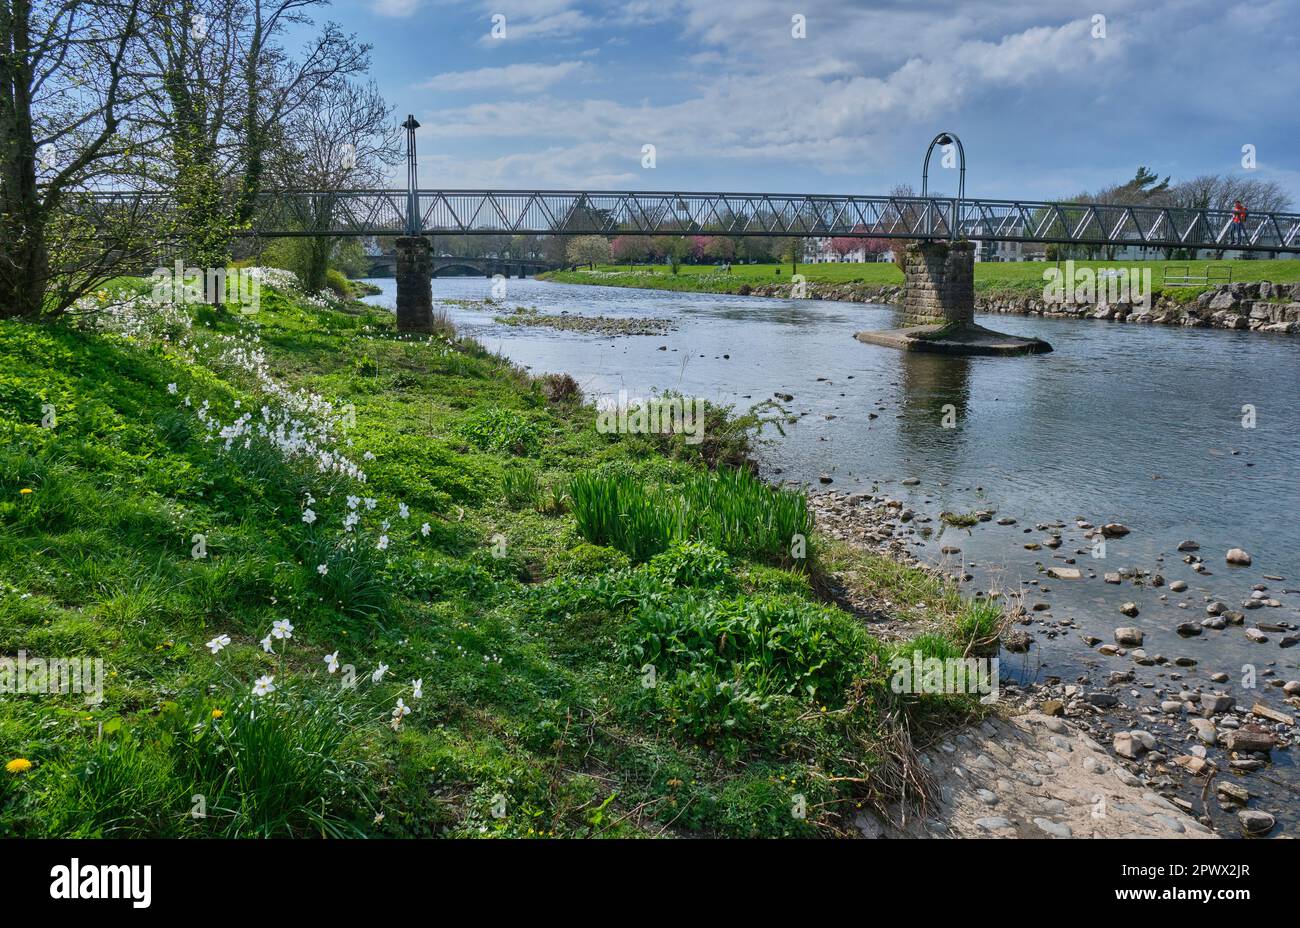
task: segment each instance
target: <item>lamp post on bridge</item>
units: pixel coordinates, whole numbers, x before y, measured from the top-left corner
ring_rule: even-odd
[[[957,200],[953,204],[949,226],[950,238],[956,238],[960,204],[965,195],[966,161],[963,144],[954,133],[940,132],[931,142],[927,150],[923,164],[922,184],[921,197],[928,197],[928,172],[930,160],[934,149],[937,145],[946,147],[955,144],[960,158],[959,187]],[[932,222],[932,217],[927,221],[927,225]]]
[[[407,131],[407,159],[408,175],[405,235],[395,240],[396,314],[398,331],[428,333],[433,331],[431,284],[431,248],[429,240],[421,235],[422,227],[418,197],[418,180],[415,130],[421,126],[412,114],[401,126]]]
[[[419,234],[420,228],[418,201],[418,166],[417,161],[415,131],[420,125],[413,115],[408,115],[407,120],[400,126],[407,131],[407,158],[408,176],[406,230],[406,236],[415,236]]]

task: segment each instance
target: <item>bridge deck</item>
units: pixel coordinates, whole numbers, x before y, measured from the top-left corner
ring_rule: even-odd
[[[1072,204],[1041,201],[801,194],[499,190],[420,190],[417,196],[420,234],[655,235],[687,234],[710,236],[856,236],[906,240],[965,238],[1013,242],[1225,249],[1300,253],[1300,213],[1251,213],[1239,233],[1234,232],[1230,210],[1108,204]],[[400,190],[271,191],[260,194],[255,222],[236,234],[261,237],[405,235],[407,192]],[[115,212],[171,212],[172,198],[166,193],[112,192],[76,196],[68,206],[106,221]]]

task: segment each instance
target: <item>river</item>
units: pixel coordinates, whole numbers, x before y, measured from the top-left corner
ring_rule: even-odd
[[[1080,627],[1050,638],[1038,630],[1030,655],[1018,660],[1020,677],[1073,679],[1134,666],[1125,658],[1101,656],[1078,640],[1083,633],[1111,642],[1116,625],[1142,627],[1148,653],[1197,660],[1193,668],[1136,668],[1157,687],[1205,686],[1212,671],[1233,677],[1224,687],[1248,707],[1254,695],[1240,687],[1244,664],[1257,667],[1261,688],[1272,678],[1297,680],[1300,648],[1279,648],[1280,633],[1261,645],[1247,640],[1240,625],[1184,639],[1173,632],[1177,624],[1203,620],[1207,596],[1237,609],[1259,583],[1283,605],[1248,611],[1246,624],[1300,622],[1300,419],[1295,400],[1300,383],[1300,339],[1257,333],[1000,315],[976,320],[1008,334],[1045,338],[1055,352],[1027,357],[959,358],[901,352],[854,341],[854,332],[895,325],[893,309],[874,305],[570,285],[511,279],[500,307],[445,306],[461,331],[536,373],[569,372],[589,397],[669,389],[742,408],[784,392],[795,397],[787,406],[801,418],[762,454],[767,474],[814,485],[826,474],[835,489],[885,492],[931,515],[989,508],[1018,522],[937,531],[917,552],[931,562],[973,574],[967,589],[1027,589],[1027,603],[1049,602],[1054,620],[1071,619]],[[544,312],[668,319],[675,327],[668,335],[612,337],[494,323],[493,316],[518,305]],[[492,282],[481,278],[434,279],[434,300],[475,301],[490,297]],[[1102,573],[1144,568],[1190,584],[1186,593],[1102,581]],[[1105,559],[1092,558],[1076,520],[1125,523],[1132,533],[1106,542]],[[1097,579],[1046,581],[1039,565],[1061,565],[1067,556]],[[1023,545],[1047,537],[1035,524],[1064,522],[1061,548],[1027,551]],[[1175,548],[1187,538],[1199,542],[1209,575],[1194,573]],[[1252,554],[1253,566],[1233,569],[1224,563],[1224,552],[1236,546]],[[1275,772],[1300,785],[1287,752],[1275,752]],[[384,291],[369,302],[394,306],[394,280],[376,279]],[[1132,620],[1117,610],[1130,600],[1141,610]],[[1295,713],[1268,687],[1268,704]],[[960,555],[941,556],[939,546],[960,547]],[[1253,428],[1242,424],[1253,409]]]

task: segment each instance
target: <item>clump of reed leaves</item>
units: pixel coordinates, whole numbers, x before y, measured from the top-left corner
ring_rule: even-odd
[[[810,542],[813,521],[804,493],[768,485],[747,470],[722,467],[715,472],[697,472],[678,484],[647,484],[627,472],[584,472],[575,476],[569,489],[579,531],[587,541],[623,550],[634,562],[644,562],[678,541],[704,541],[721,550],[750,559],[788,566],[801,566],[811,557]]]

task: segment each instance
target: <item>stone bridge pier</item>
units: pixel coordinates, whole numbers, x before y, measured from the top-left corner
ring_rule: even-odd
[[[905,325],[913,326],[973,323],[974,309],[974,247],[968,242],[925,242],[906,247],[904,270],[905,284],[901,313]]]
[[[899,313],[902,327],[885,331],[856,333],[859,341],[907,350],[966,355],[1024,354],[1051,351],[1050,345],[1039,339],[1026,339],[995,332],[974,323],[974,245],[967,240],[952,241],[924,241],[906,246],[904,258],[904,291]]]
[[[418,236],[396,238],[395,243],[396,313],[397,329],[401,332],[432,333],[433,328],[431,276],[431,247],[428,239]]]

